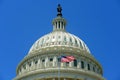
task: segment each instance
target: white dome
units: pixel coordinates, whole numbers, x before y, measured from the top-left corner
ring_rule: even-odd
[[[17,68],[17,76],[14,80],[53,80],[58,80],[58,76],[59,76],[59,80],[87,80],[104,80],[102,76],[103,74],[102,68],[101,66],[92,55],[91,55],[89,50],[85,43],[79,38],[74,35],[69,33],[65,30],[66,26],[66,20],[62,17],[61,8],[59,4],[57,9],[58,11],[57,17],[53,20],[53,31],[50,33],[38,39],[32,46],[27,56],[25,56],[23,60],[20,63]],[[70,62],[64,62],[64,63],[59,59],[66,56],[73,56],[75,60],[71,60],[69,57]],[[59,73],[60,75],[57,74]]]
[[[37,50],[48,47],[60,46],[71,47],[79,48],[80,50],[84,50],[88,52],[89,54],[90,52],[88,48],[84,42],[79,38],[74,35],[69,33],[65,31],[54,31],[42,37],[35,42],[31,48],[29,52],[30,53],[32,53]]]
[[[65,28],[66,28],[66,20],[60,15],[59,15],[52,21],[53,27],[53,31],[50,33],[42,37],[35,42],[31,48],[29,52],[29,54],[32,54],[36,51],[38,51],[44,48],[51,47],[55,47],[59,46],[68,47],[76,48],[82,51],[84,51],[88,53],[90,53],[89,49],[88,48],[84,42],[79,38],[74,35],[67,32]]]

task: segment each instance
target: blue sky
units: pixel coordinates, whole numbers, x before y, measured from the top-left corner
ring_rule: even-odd
[[[119,70],[120,62],[120,11],[120,1],[118,0],[0,0],[0,50],[1,54],[0,55],[0,80],[12,80],[16,75],[16,68],[18,64],[24,57],[28,52],[33,43],[40,37],[52,31],[52,26],[51,21],[52,23],[53,18],[55,18],[57,13],[56,10],[57,4],[59,3],[62,5],[63,9],[63,17],[66,18],[67,22],[67,31],[81,38],[88,46],[91,52],[102,65],[103,67],[104,73],[104,77],[109,80],[120,80],[120,68]]]

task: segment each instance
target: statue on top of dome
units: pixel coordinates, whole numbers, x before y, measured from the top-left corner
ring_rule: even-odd
[[[58,12],[57,16],[61,16],[62,18],[62,12],[61,14],[62,8],[59,3],[58,5],[57,12]]]

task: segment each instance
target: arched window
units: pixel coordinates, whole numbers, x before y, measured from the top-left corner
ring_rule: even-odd
[[[50,58],[50,62],[54,61],[53,60],[53,58]]]
[[[43,69],[45,66],[45,59],[42,59],[42,65],[41,63]]]
[[[45,60],[45,59],[43,59],[42,61],[44,64]]]
[[[90,64],[86,65],[88,66],[88,70],[90,70]]]
[[[81,61],[81,68],[84,69],[84,63],[85,62]]]
[[[50,60],[49,65],[51,68],[53,65],[53,58],[48,59]]]
[[[39,61],[35,60],[35,64],[39,63],[37,62]]]
[[[95,67],[93,65],[93,70],[95,73]]]
[[[77,60],[74,60],[74,66],[77,67]]]
[[[82,45],[81,41],[78,43],[80,43],[80,47],[83,48]]]

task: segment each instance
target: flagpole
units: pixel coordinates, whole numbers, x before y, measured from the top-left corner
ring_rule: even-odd
[[[58,80],[60,80],[60,63],[61,65],[60,58],[60,53],[59,55],[58,66]]]
[[[59,67],[58,71],[59,69],[58,74],[58,80],[60,80],[60,64],[58,62],[58,69]]]

